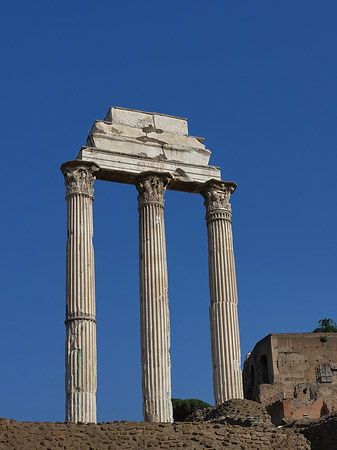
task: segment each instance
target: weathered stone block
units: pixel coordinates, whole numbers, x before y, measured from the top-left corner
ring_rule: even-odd
[[[208,165],[211,153],[203,144],[203,139],[188,135],[187,120],[181,118],[154,113],[150,113],[114,107],[109,110],[104,121],[95,121],[87,140],[87,146],[83,147],[76,158],[84,161],[97,163],[101,169],[98,178],[105,180],[134,184],[136,176],[145,171],[152,170],[171,174],[172,178],[169,189],[180,190],[190,192],[200,192],[201,185],[211,179],[222,179],[219,168]]]

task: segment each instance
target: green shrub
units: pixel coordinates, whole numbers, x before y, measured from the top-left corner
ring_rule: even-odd
[[[182,399],[172,398],[173,413],[174,421],[178,421],[180,422],[185,420],[190,414],[199,409],[201,409],[212,406],[207,403],[197,399]]]

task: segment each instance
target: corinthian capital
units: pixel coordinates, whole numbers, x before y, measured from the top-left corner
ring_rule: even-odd
[[[231,194],[233,193],[236,188],[236,184],[232,182],[226,182],[214,180],[210,180],[205,184],[205,188],[202,193],[202,194],[205,199],[205,204],[207,213],[218,210],[225,210],[229,212],[231,211],[231,206],[229,202]]]
[[[96,178],[95,173],[100,169],[96,164],[78,160],[65,163],[61,166],[61,170],[64,176],[65,180],[66,192],[66,196],[73,194],[83,194],[92,197],[94,192],[93,185]]]
[[[136,187],[139,193],[138,198],[139,206],[146,203],[151,202],[159,203],[164,206],[164,200],[163,198],[167,187],[170,181],[171,177],[169,174],[161,174],[149,172],[141,175],[137,180]]]

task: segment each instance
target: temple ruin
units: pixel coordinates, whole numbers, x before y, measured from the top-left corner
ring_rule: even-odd
[[[208,240],[210,300],[210,322],[214,394],[216,406],[231,398],[243,398],[239,333],[237,309],[237,294],[232,232],[230,198],[236,187],[235,183],[221,180],[220,168],[208,165],[211,153],[203,144],[203,139],[188,135],[187,120],[162,114],[143,112],[116,107],[111,107],[103,121],[95,121],[87,140],[87,146],[83,146],[76,159],[62,164],[61,169],[65,179],[67,207],[66,291],[66,422],[96,423],[97,373],[94,252],[93,247],[93,186],[95,179],[136,185],[138,192],[139,229],[140,309],[142,383],[144,420],[150,422],[172,422],[170,343],[170,328],[164,216],[164,196],[166,189],[201,194],[205,200]]]

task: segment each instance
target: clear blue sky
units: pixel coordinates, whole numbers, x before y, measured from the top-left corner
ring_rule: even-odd
[[[1,12],[1,115],[2,203],[1,238],[0,416],[25,420],[64,420],[64,352],[66,205],[60,164],[75,157],[95,119],[102,119],[111,105],[158,112],[188,118],[190,135],[203,136],[212,153],[211,164],[221,166],[223,179],[237,181],[238,187],[232,199],[242,357],[262,338],[270,333],[311,331],[324,316],[336,319],[337,255],[336,123],[337,115],[337,5],[335,1],[194,1],[55,1],[5,2]],[[133,186],[96,182],[94,207],[98,349],[98,420],[141,420],[141,380],[139,328],[137,191]],[[165,208],[171,319],[172,396],[199,399],[213,403],[208,313],[209,302],[205,213],[201,196],[168,191]]]

